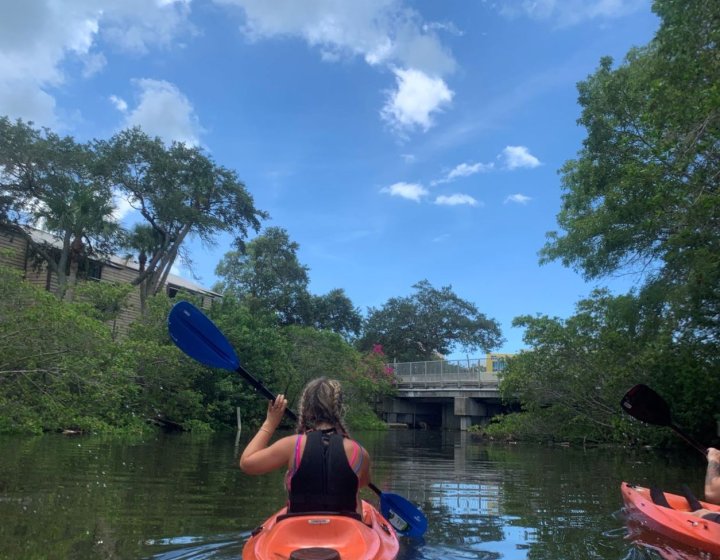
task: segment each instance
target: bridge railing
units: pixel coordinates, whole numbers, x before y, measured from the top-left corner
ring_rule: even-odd
[[[392,370],[400,387],[450,387],[498,385],[498,370],[502,369],[498,359],[487,358],[412,362],[406,362],[387,364]]]

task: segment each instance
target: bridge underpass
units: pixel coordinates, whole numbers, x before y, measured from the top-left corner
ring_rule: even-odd
[[[399,363],[389,364],[393,369],[397,382],[396,396],[384,398],[380,408],[381,415],[386,422],[403,424],[417,428],[436,428],[465,431],[474,424],[486,424],[491,418],[504,410],[500,397],[497,374],[505,364],[499,355],[489,355],[484,359]]]

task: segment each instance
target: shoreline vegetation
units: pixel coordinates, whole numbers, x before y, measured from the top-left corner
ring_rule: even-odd
[[[236,407],[240,405],[246,427],[261,423],[266,405],[235,373],[207,368],[185,357],[168,339],[165,319],[173,301],[162,295],[151,299],[148,314],[134,324],[126,336],[115,340],[97,307],[99,301],[78,292],[78,301],[68,303],[22,280],[20,273],[0,266],[0,349],[3,382],[0,386],[0,433],[28,433],[57,432],[69,435],[88,433],[141,434],[157,429],[183,430],[198,433],[236,429]],[[572,369],[554,370],[560,359],[552,359],[550,371],[541,369],[547,343],[538,342],[538,351],[525,352],[509,361],[500,386],[508,399],[528,393],[536,398],[520,400],[526,410],[495,417],[489,424],[470,428],[474,438],[499,442],[530,441],[551,442],[555,445],[600,444],[647,445],[674,443],[665,430],[642,425],[622,415],[618,399],[600,394],[597,381],[586,376],[585,383],[593,383],[596,390],[592,393]],[[381,421],[369,403],[393,392],[392,380],[385,369],[385,357],[378,351],[362,354],[335,333],[304,327],[280,327],[250,312],[231,297],[214,305],[210,313],[226,329],[248,368],[253,368],[266,383],[296,391],[309,378],[329,370],[337,372],[350,391],[349,425],[356,430],[398,429]],[[678,355],[673,362],[671,354],[657,354],[653,360],[669,374],[680,371]],[[564,398],[551,401],[536,378],[555,374],[555,393]],[[623,358],[649,361],[652,357],[639,354],[630,338]],[[619,394],[634,377],[629,373],[613,382]],[[568,349],[587,348],[587,340],[568,340]],[[714,434],[694,427],[697,436],[709,441]],[[683,425],[691,426],[691,415],[678,409]],[[704,427],[708,417],[716,424],[711,414],[696,417]],[[707,391],[710,412],[716,393]],[[605,373],[611,373],[611,364],[601,358]],[[587,334],[590,339],[602,340],[602,332]],[[313,346],[313,352],[299,351]]]
[[[165,319],[173,301],[162,295],[149,300],[149,313],[133,325],[126,337],[114,340],[97,307],[97,302],[79,292],[77,302],[66,302],[23,281],[19,273],[0,266],[0,351],[3,367],[0,389],[0,433],[38,434],[42,432],[140,434],[163,427],[200,433],[236,429],[236,406],[241,406],[244,424],[251,426],[262,421],[266,405],[235,373],[206,368],[185,357],[168,339]],[[599,381],[567,367],[557,370],[560,358],[549,360],[550,368],[542,366],[548,355],[548,341],[538,340],[536,351],[523,353],[509,361],[500,386],[508,398],[526,395],[520,402],[526,410],[497,417],[485,426],[473,426],[470,432],[475,438],[499,442],[527,441],[550,442],[555,445],[661,445],[674,443],[666,430],[641,425],[621,413],[618,395],[634,377],[632,359],[658,365],[649,370],[667,373],[673,383],[682,381],[680,364],[688,358],[677,354],[675,345],[669,345],[666,353],[646,355],[637,351],[638,345],[629,337],[621,360],[631,369],[602,391]],[[385,369],[385,357],[379,352],[361,353],[335,333],[304,327],[280,327],[250,312],[231,297],[213,305],[211,316],[225,330],[248,368],[255,370],[265,383],[297,392],[307,378],[334,370],[349,389],[349,425],[356,430],[392,428],[378,418],[369,403],[382,396],[393,392],[392,380]],[[707,442],[714,434],[704,428],[711,417],[717,393],[711,388],[718,380],[708,376],[705,391],[708,415],[693,415],[695,410],[678,408],[678,419]],[[569,339],[570,325],[552,324],[566,339],[568,353],[586,351],[590,340],[601,341],[609,330],[616,334],[616,321],[594,333],[587,331],[585,339]],[[598,345],[598,370],[608,375],[614,370]],[[554,394],[560,397],[553,401],[540,381],[553,374]],[[682,402],[683,392],[677,392],[673,401]],[[534,319],[547,328],[548,319]],[[620,358],[617,340],[613,352]],[[590,371],[587,358],[583,371]]]
[[[185,357],[169,340],[165,320],[173,301],[163,295],[149,299],[147,315],[133,323],[127,336],[112,339],[110,326],[102,320],[95,302],[79,293],[76,302],[66,302],[24,281],[19,272],[0,266],[0,433],[38,434],[44,432],[138,434],[158,428],[201,432],[236,429],[236,406],[241,406],[245,425],[261,424],[266,405],[235,373],[206,368]],[[287,394],[295,394],[308,378],[320,375],[321,370],[337,372],[348,388],[352,404],[348,420],[357,429],[383,429],[383,425],[367,403],[392,390],[381,353],[360,353],[335,333],[302,327],[279,328],[228,298],[211,309],[215,320],[232,327],[227,329],[246,365],[259,373],[266,383],[287,388]],[[313,352],[299,352],[299,348],[313,347],[325,361],[319,362]]]

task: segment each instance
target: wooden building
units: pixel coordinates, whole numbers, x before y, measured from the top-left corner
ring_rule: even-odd
[[[37,242],[44,242],[60,246],[60,242],[51,234],[42,230],[26,228],[22,230],[0,225],[0,265],[21,270],[26,281],[48,291],[56,291],[58,286],[56,275],[44,264],[38,266],[33,256],[31,248],[30,238]],[[113,256],[103,260],[90,260],[84,264],[82,278],[77,281],[93,281],[123,283],[131,283],[139,274],[139,264],[133,259]],[[169,274],[165,287],[168,296],[173,297],[179,292],[184,292],[200,298],[201,305],[207,308],[213,300],[222,296],[180,276]],[[127,328],[140,314],[140,300],[139,289],[135,289],[128,297],[127,306],[122,312],[115,323],[115,329],[119,332],[124,332]]]

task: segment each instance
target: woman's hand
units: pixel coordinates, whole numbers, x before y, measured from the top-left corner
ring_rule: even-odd
[[[274,401],[269,402],[268,405],[267,414],[265,423],[269,429],[275,430],[280,423],[287,407],[287,400],[283,394],[278,394]]]

